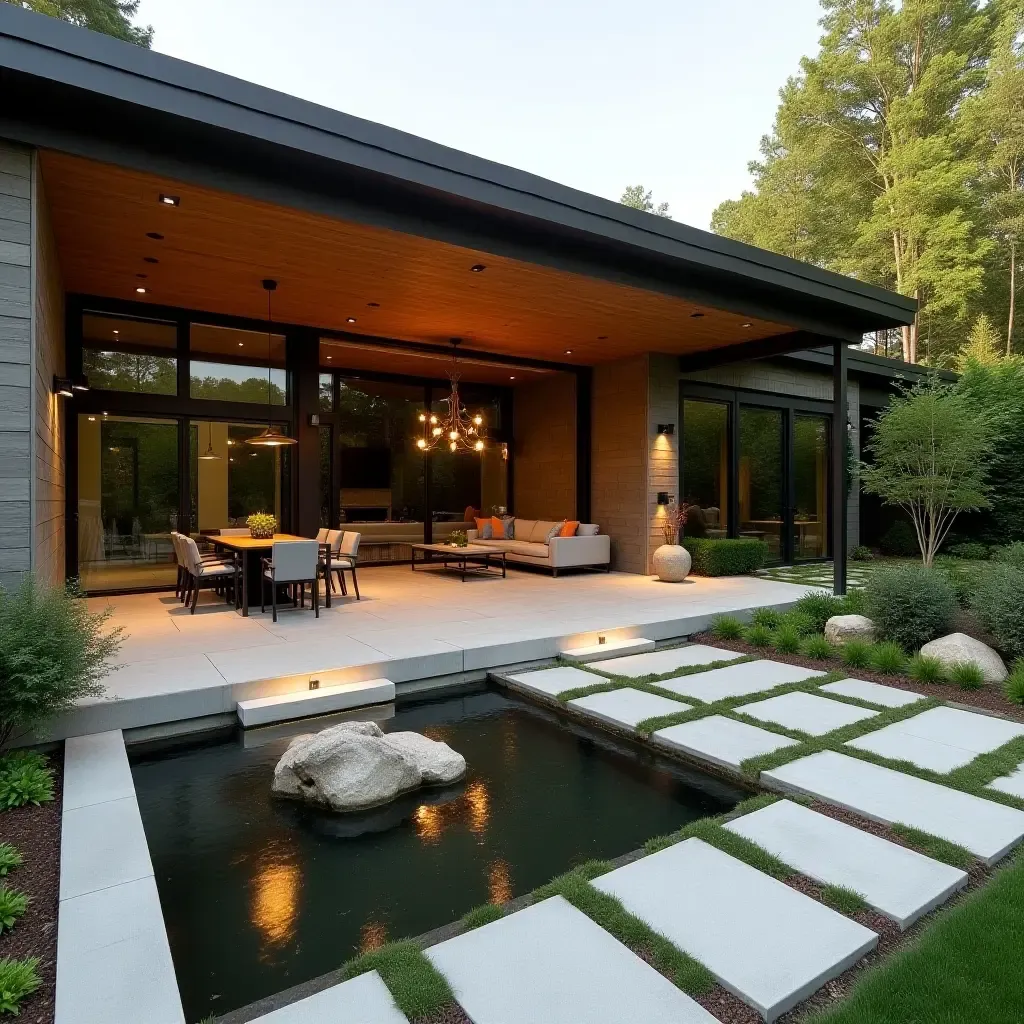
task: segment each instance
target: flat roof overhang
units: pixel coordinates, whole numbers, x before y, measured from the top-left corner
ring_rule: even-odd
[[[194,211],[217,214],[191,222],[176,251],[192,265],[193,286],[181,265],[164,302],[231,313],[224,303],[241,302],[261,276],[289,276],[276,267],[289,260],[296,279],[295,310],[289,310],[284,286],[279,297],[282,320],[340,328],[360,300],[366,310],[371,285],[387,289],[395,320],[373,334],[431,342],[456,334],[489,351],[567,360],[565,349],[587,364],[641,351],[704,352],[765,341],[765,352],[801,349],[833,340],[858,341],[863,332],[912,322],[914,301],[805,264],[582,193],[547,180],[7,5],[0,5],[0,135],[44,147],[43,172],[70,290],[125,297],[129,275],[136,273],[147,231],[136,229],[164,214],[179,215],[179,229]],[[223,282],[216,306],[203,305],[212,263],[236,276]],[[189,191],[188,205],[160,211],[156,194],[172,187]],[[434,289],[433,313],[414,309],[425,285]],[[96,280],[100,259],[108,259],[114,284]],[[468,277],[466,259],[486,263],[489,271]],[[256,300],[237,315],[262,316],[261,295]],[[334,292],[336,304],[313,301],[314,293]],[[303,252],[284,244],[305,234]],[[315,274],[317,249],[330,255]],[[452,315],[438,315],[444,299]],[[401,303],[411,311],[398,323]]]

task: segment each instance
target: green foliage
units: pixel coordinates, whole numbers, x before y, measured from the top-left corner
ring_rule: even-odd
[[[706,538],[686,537],[684,544],[692,559],[692,571],[695,575],[710,576],[742,575],[751,573],[763,567],[768,557],[768,546],[764,541],[742,538]]]
[[[1019,569],[1024,570],[1024,541],[1016,541],[1010,544],[997,548],[992,555],[993,559],[1001,563],[1007,563],[1012,565]]]
[[[872,648],[870,658],[871,667],[880,673],[893,675],[900,674],[906,668],[907,660],[904,651],[898,644],[891,641],[876,643]]]
[[[1004,682],[1004,693],[1009,702],[1024,705],[1024,661],[1018,660],[1013,666],[1011,671]]]
[[[906,673],[912,678],[920,682],[929,683],[942,682],[944,675],[944,668],[941,662],[936,658],[918,653],[910,659]]]
[[[623,205],[658,216],[671,219],[668,202],[655,203],[653,199],[653,193],[642,185],[638,184],[626,187],[619,201]]]
[[[378,971],[400,1010],[410,1019],[435,1013],[455,999],[445,978],[436,970],[420,948],[410,941],[402,941],[388,944],[359,956],[342,965],[341,976],[346,980],[373,970]]]
[[[845,665],[852,668],[867,668],[871,661],[873,646],[863,640],[851,639],[842,645],[839,649],[840,658]]]
[[[753,646],[761,648],[770,646],[774,640],[774,632],[769,627],[761,625],[755,624],[747,628],[744,634],[744,640]]]
[[[817,631],[815,620],[810,616],[799,610],[794,608],[780,617],[778,627],[780,629],[786,628],[795,632],[801,637],[807,636]]]
[[[246,525],[249,529],[252,537],[269,538],[273,537],[278,527],[278,523],[276,517],[272,514],[264,512],[256,512],[249,515],[246,520]]]
[[[801,649],[801,653],[806,657],[818,660],[825,660],[831,658],[835,652],[832,646],[823,634],[814,634],[804,639]]]
[[[743,631],[743,625],[740,620],[732,616],[726,615],[721,615],[715,617],[712,623],[711,630],[712,635],[719,639],[730,640],[735,640],[741,638]]]
[[[772,630],[776,629],[780,625],[782,617],[781,613],[774,608],[766,607],[760,607],[753,612],[751,620],[754,625],[761,626]]]
[[[19,867],[23,862],[23,858],[20,852],[11,844],[7,842],[0,842],[0,877],[6,876],[10,870]]]
[[[961,607],[969,607],[975,588],[975,576],[965,569],[963,563],[955,558],[944,556],[940,556],[935,559],[934,568],[944,576],[952,589],[957,604]]]
[[[8,1014],[17,1015],[23,1000],[37,990],[42,983],[38,973],[39,959],[35,957],[25,958],[17,960],[3,956],[0,960],[0,1014]]]
[[[919,565],[897,565],[882,567],[873,572],[865,588],[865,612],[874,622],[880,637],[897,643],[906,650],[915,651],[945,631],[956,609],[956,600],[953,590],[945,576],[937,570]]]
[[[53,800],[53,773],[42,756],[33,752],[14,751],[0,757],[0,811],[30,804],[39,805]]]
[[[863,589],[859,588],[850,589],[842,599],[842,609],[840,614],[864,614],[865,598]]]
[[[844,915],[852,915],[860,911],[868,909],[868,904],[861,894],[851,889],[842,886],[829,884],[823,886],[821,892],[823,902]]]
[[[803,635],[795,628],[788,624],[783,624],[775,631],[773,645],[776,651],[783,654],[794,654],[799,651]]]
[[[17,732],[27,734],[53,716],[70,708],[78,698],[102,694],[101,680],[121,640],[121,629],[104,629],[110,613],[90,614],[85,602],[69,590],[43,587],[28,576],[12,594],[0,589],[0,713],[0,750]]]
[[[152,25],[144,28],[132,24],[131,20],[136,14],[141,0],[5,0],[34,11],[147,48],[151,47],[153,35]]]
[[[988,560],[990,556],[990,550],[989,546],[980,542],[969,541],[949,544],[943,552],[954,558],[969,560]]]
[[[828,619],[836,615],[845,614],[845,599],[831,594],[826,591],[815,591],[801,597],[794,606],[794,610],[808,617],[813,624],[814,632],[823,632]]]
[[[894,522],[885,532],[879,540],[880,551],[885,555],[900,557],[913,557],[918,555],[920,551],[916,535],[912,526],[906,520],[900,519]]]
[[[870,547],[863,545],[857,545],[849,554],[850,559],[856,561],[870,561],[874,559],[874,554]]]
[[[980,667],[975,662],[956,662],[951,667],[949,673],[950,681],[965,690],[980,689],[984,684],[984,676]]]
[[[504,911],[500,905],[492,903],[487,903],[474,908],[462,917],[461,922],[465,930],[471,930],[493,922],[500,919],[504,916]]]
[[[1009,564],[995,565],[979,580],[972,604],[972,609],[980,622],[995,638],[1000,649],[1012,659],[1024,658],[1024,615],[1021,608],[1021,600],[1024,593],[1024,570]]]
[[[23,892],[11,888],[5,884],[0,884],[0,935],[5,930],[10,931],[14,926],[17,919],[23,916],[31,899]]]

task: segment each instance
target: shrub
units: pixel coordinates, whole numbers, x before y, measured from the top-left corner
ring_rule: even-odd
[[[11,844],[7,842],[0,842],[0,877],[6,876],[11,869],[19,867],[24,862],[21,853]]]
[[[773,646],[776,651],[783,654],[794,654],[798,652],[801,644],[802,634],[796,629],[790,625],[784,624],[775,632]]]
[[[879,547],[882,553],[886,555],[904,557],[911,557],[919,555],[920,550],[916,534],[912,526],[904,520],[896,520],[885,532],[879,540]]]
[[[981,668],[973,662],[957,662],[950,667],[950,681],[964,689],[980,689],[984,684],[984,676]]]
[[[881,673],[892,675],[900,674],[906,667],[906,655],[899,645],[891,641],[876,643],[871,650],[870,661],[872,668]]]
[[[1024,705],[1024,661],[1017,661],[1004,682],[1004,692],[1007,699],[1014,703]]]
[[[856,561],[870,561],[874,559],[874,554],[870,547],[862,545],[857,545],[849,554],[850,559]]]
[[[803,643],[802,652],[806,657],[818,660],[824,660],[830,658],[834,652],[832,646],[826,638],[821,634],[815,634],[805,638]]]
[[[733,539],[727,538],[716,539],[687,537],[683,543],[693,559],[691,571],[696,575],[711,576],[740,575],[751,573],[763,567],[768,557],[768,545],[764,541],[742,538]]]
[[[972,603],[972,609],[980,622],[993,636],[1001,650],[1012,658],[1024,658],[1024,615],[1021,608],[1022,596],[1024,592],[1024,569],[1017,568],[1011,564],[992,565],[989,570],[979,581]]]
[[[845,665],[855,668],[865,668],[870,664],[872,652],[872,645],[862,640],[852,639],[841,646],[839,650],[841,659]]]
[[[799,610],[794,609],[782,615],[779,620],[777,628],[786,628],[797,632],[801,637],[809,635],[817,631],[814,619]]]
[[[73,590],[43,587],[28,576],[13,594],[0,589],[0,692],[0,749],[8,742],[16,730],[27,733],[54,715],[69,708],[80,698],[102,693],[100,681],[121,640],[121,630],[103,630],[109,613],[92,614]]]
[[[1003,563],[1008,563],[1015,566],[1020,569],[1024,569],[1024,541],[1017,541],[996,549],[992,556],[994,560]]]
[[[42,756],[35,753],[12,752],[0,757],[0,810],[23,806],[29,803],[39,805],[53,800],[53,775]]]
[[[863,614],[865,601],[864,594],[864,590],[860,588],[848,590],[846,595],[841,598],[841,608],[838,614]]]
[[[969,541],[952,544],[947,547],[944,553],[954,558],[969,560],[987,560],[990,556],[990,550],[987,544]]]
[[[813,623],[815,632],[823,632],[826,622],[833,616],[845,613],[844,604],[844,598],[838,597],[825,591],[816,591],[805,595],[798,600],[794,607],[795,611],[808,617]]]
[[[29,902],[29,897],[18,890],[12,889],[5,885],[0,885],[0,934],[5,930],[11,931],[17,919],[23,916]]]
[[[953,590],[945,576],[939,571],[919,565],[903,565],[880,568],[873,573],[866,586],[864,602],[866,613],[874,622],[881,639],[895,642],[906,650],[916,650],[945,631],[956,609],[956,599]]]
[[[934,565],[937,570],[942,573],[952,589],[958,605],[962,607],[968,607],[973,597],[975,587],[974,578],[957,559],[946,556],[941,556],[935,560]]]
[[[944,674],[944,668],[941,662],[936,658],[918,653],[909,662],[907,671],[910,677],[920,682],[933,683],[942,681]]]
[[[743,630],[743,624],[736,617],[725,615],[716,616],[712,623],[711,630],[712,635],[719,639],[732,640],[738,639],[742,636]]]
[[[774,641],[774,632],[766,626],[754,624],[747,629],[744,635],[744,639],[750,644],[756,647],[767,647]]]
[[[753,624],[773,630],[779,626],[782,618],[781,613],[772,608],[763,607],[755,610],[752,615],[752,620]]]
[[[21,1002],[40,987],[41,980],[37,972],[40,960],[34,957],[17,960],[6,958],[0,958],[0,1014],[18,1015]]]

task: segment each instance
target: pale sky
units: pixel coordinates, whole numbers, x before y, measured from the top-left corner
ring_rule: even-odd
[[[759,138],[770,129],[780,86],[797,70],[800,56],[816,52],[818,0],[475,0],[142,0],[138,21],[154,25],[156,50],[534,173],[610,199],[618,199],[627,184],[644,183],[678,220],[706,229],[714,206],[750,185],[746,162],[756,157]]]

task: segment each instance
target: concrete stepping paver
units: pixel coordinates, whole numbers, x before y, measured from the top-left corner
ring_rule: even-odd
[[[986,787],[1024,800],[1024,762],[1012,772],[1008,775],[994,780]]]
[[[652,734],[655,739],[691,755],[731,769],[738,769],[743,761],[789,746],[798,745],[797,740],[719,715],[713,715],[662,729]]]
[[[738,707],[735,711],[763,721],[770,722],[814,736],[821,736],[840,728],[876,716],[880,713],[800,691],[796,691]]]
[[[371,971],[256,1018],[253,1024],[336,1024],[347,1021],[357,1024],[407,1024],[407,1019],[397,1007],[388,989],[377,971]]]
[[[593,880],[594,887],[619,899],[627,909],[706,966],[726,989],[757,1009],[770,1022],[848,968],[877,945],[877,934],[697,838],[692,838],[655,854],[641,859]]]
[[[693,644],[688,646],[666,650],[656,651],[591,663],[591,668],[613,674],[636,678],[651,675],[659,675],[680,669],[733,660],[744,657],[741,653],[700,644]]]
[[[885,824],[900,823],[929,833],[964,847],[989,864],[995,863],[1024,838],[1024,812],[975,796],[834,751],[823,751],[763,773],[762,778],[790,791],[818,797]]]
[[[475,1024],[679,1024],[716,1024],[715,1017],[563,898],[557,896],[427,949],[426,955],[449,982],[460,1004]]]
[[[586,686],[596,686],[607,685],[607,680],[600,676],[572,666],[558,666],[551,668],[510,675],[507,678],[527,688],[552,697],[566,691]]]
[[[849,678],[820,686],[820,691],[854,698],[876,705],[889,708],[903,707],[927,699],[923,695],[894,687],[859,679]]]
[[[729,697],[737,697],[769,690],[782,685],[803,681],[822,675],[819,671],[766,660],[759,660],[710,670],[706,672],[660,682],[659,687],[679,694],[684,697],[688,696],[708,703]]]
[[[849,745],[895,760],[906,760],[920,767],[945,774],[972,761],[979,755],[992,751],[1024,734],[1024,725],[989,716],[947,707],[937,707],[850,741]]]
[[[839,885],[860,893],[869,904],[904,928],[939,905],[968,882],[968,875],[962,871],[852,826],[787,800],[780,801],[727,823],[724,827],[767,850],[802,873],[824,884]]]
[[[569,705],[612,724],[633,728],[646,719],[687,711],[691,709],[691,705],[632,688],[626,688],[589,695],[569,701]]]

